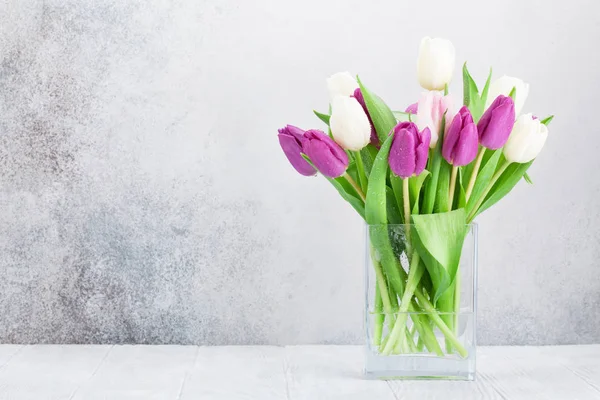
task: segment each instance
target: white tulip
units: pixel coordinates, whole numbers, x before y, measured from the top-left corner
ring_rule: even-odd
[[[507,161],[518,163],[526,163],[537,157],[546,142],[548,135],[548,131],[547,126],[541,123],[539,119],[534,119],[531,114],[524,114],[518,118],[508,139],[503,149],[504,155]]]
[[[524,83],[522,80],[514,77],[510,77],[505,75],[497,79],[493,82],[490,85],[485,107],[487,109],[496,98],[500,95],[508,96],[514,87],[516,88],[515,105],[515,115],[518,116],[522,109],[529,92],[529,84]]]
[[[343,148],[349,150],[356,151],[360,150],[370,142],[371,126],[368,118],[361,105],[354,97],[344,96],[336,96],[333,100],[331,105],[332,109],[330,120],[330,126],[334,140]]]
[[[353,76],[348,72],[340,72],[330,76],[327,80],[327,85],[331,102],[337,95],[346,96],[352,96],[356,88],[360,87],[357,82]]]
[[[428,90],[443,90],[446,84],[450,83],[454,71],[455,61],[455,49],[452,43],[446,39],[424,37],[421,41],[417,63],[417,72],[419,84],[424,88]]]
[[[455,115],[452,98],[450,95],[444,96],[441,92],[433,91],[423,92],[418,102],[418,106],[416,123],[420,131],[429,127],[431,136],[430,148],[435,148],[438,141],[442,123],[445,113],[445,125],[447,130]]]

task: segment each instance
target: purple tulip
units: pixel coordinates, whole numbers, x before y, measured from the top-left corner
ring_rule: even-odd
[[[418,110],[418,102],[416,103],[414,103],[408,106],[405,111],[406,113],[417,114]]]
[[[503,95],[499,95],[493,102],[485,112],[478,123],[477,128],[481,145],[489,149],[495,150],[503,147],[507,140],[511,132],[515,122],[515,109],[513,99]]]
[[[304,131],[297,127],[288,124],[287,126],[278,130],[279,134],[278,135],[280,145],[289,161],[292,165],[301,175],[308,176],[315,175],[316,171],[302,156],[302,143],[304,139]]]
[[[442,155],[447,162],[455,166],[463,166],[472,162],[477,155],[478,149],[478,140],[477,127],[474,123],[471,113],[466,106],[463,106],[456,115],[452,121],[444,136],[442,151]]]
[[[427,161],[431,135],[429,128],[425,128],[423,131],[419,132],[416,124],[409,122],[399,122],[394,129],[394,136],[391,147],[388,161],[391,169],[394,173],[404,179],[415,175],[419,175],[424,169]]]
[[[359,103],[362,107],[365,113],[366,114],[371,125],[371,134],[370,143],[379,148],[380,146],[379,140],[376,133],[373,122],[369,113],[360,88],[356,88],[354,92],[353,96]]]
[[[344,150],[328,136],[321,131],[317,130],[309,130],[305,132],[302,144],[303,153],[307,155],[318,170],[324,175],[331,178],[337,178],[345,173],[349,162],[348,157]]]

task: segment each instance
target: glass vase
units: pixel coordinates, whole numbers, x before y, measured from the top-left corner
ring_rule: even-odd
[[[367,225],[366,236],[366,296],[365,319],[366,342],[365,377],[377,379],[428,379],[473,380],[475,376],[476,336],[476,302],[477,228],[476,224],[465,225],[459,236],[442,233],[429,233],[429,238],[422,241],[414,225]]]

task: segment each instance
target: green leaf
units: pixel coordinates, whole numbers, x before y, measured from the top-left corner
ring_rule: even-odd
[[[469,72],[467,68],[467,63],[465,62],[463,66],[463,104],[468,107],[474,102],[479,101],[479,94],[477,86],[475,82]]]
[[[404,122],[412,120],[410,119],[416,117],[416,114],[412,114],[407,112],[397,111],[393,111],[392,113],[398,122]]]
[[[548,126],[553,119],[554,117],[554,115],[551,115],[547,117],[542,120],[541,119],[541,123],[547,126]]]
[[[434,151],[430,166],[431,178],[426,186],[425,186],[423,203],[422,206],[422,210],[421,210],[423,214],[429,214],[433,212],[439,177],[439,172],[441,164],[442,157],[441,152],[441,144],[438,139],[438,143]]]
[[[357,167],[356,162],[352,160],[353,161],[350,161],[346,171],[355,182],[358,182],[359,180],[358,170]]]
[[[446,212],[450,210],[449,199],[449,184],[451,173],[452,166],[443,159],[442,158],[440,165],[438,183],[436,196],[434,209],[436,213],[441,213]]]
[[[458,267],[465,237],[467,232],[465,209],[459,209],[450,212],[422,215],[413,215],[414,231],[412,236],[415,246],[426,266],[432,281],[434,290],[433,302],[436,303],[440,296],[453,284]]]
[[[358,152],[354,152],[357,169],[358,181],[360,186],[364,193],[365,192],[366,192],[368,185],[368,181],[366,176],[362,158],[361,156],[361,152],[357,151]]]
[[[516,163],[512,163],[500,177],[496,183],[492,188],[486,198],[476,215],[477,215],[494,205],[514,188],[521,179],[533,162],[534,160],[524,164]]]
[[[486,162],[485,157],[482,162],[482,166],[477,176],[470,198],[465,207],[467,215],[470,215],[473,209],[485,190],[496,170],[502,151],[501,149],[490,152],[489,149],[486,153],[487,156],[489,152],[489,156]]]
[[[346,200],[358,213],[365,220],[365,207],[363,201],[347,191],[348,189],[347,184],[349,185],[347,181],[342,177],[338,178],[333,178],[325,177],[336,189],[344,200]]]
[[[485,105],[487,101],[489,89],[490,84],[492,75],[492,69],[490,68],[489,74],[483,89],[478,103],[476,107],[471,108],[471,112],[475,123],[477,123],[483,114],[485,110]]]
[[[387,215],[387,202],[386,183],[388,172],[388,157],[391,145],[394,136],[393,131],[388,138],[384,141],[378,154],[374,161],[371,173],[367,195],[365,214],[367,223],[369,224],[369,235],[371,243],[376,250],[384,270],[386,277],[396,293],[401,296],[404,290],[404,279],[406,275],[394,253],[388,232]]]
[[[420,194],[423,184],[427,178],[430,174],[428,170],[424,170],[420,175],[409,179],[409,187],[410,203],[412,206],[412,214],[419,214],[419,206]],[[402,185],[401,178],[399,178],[400,182],[400,191],[402,190],[401,185]]]
[[[457,208],[464,208],[466,204],[466,191],[465,187],[468,182],[466,182],[465,167],[459,167],[458,174],[458,178],[457,191],[454,195],[458,194]]]
[[[396,119],[390,109],[383,100],[366,88],[362,83],[358,77],[357,79],[368,111],[379,139],[380,143],[384,143],[387,139],[389,134],[396,124]]]
[[[526,172],[523,176],[523,178],[527,183],[532,185],[533,183],[533,182],[530,177]]]
[[[385,191],[386,189],[386,205],[388,224],[402,224],[403,220],[401,212],[395,200],[393,189],[386,185]]]
[[[374,162],[372,167],[369,185],[366,197],[366,208],[365,213],[368,225],[387,224],[386,207],[386,178],[388,170],[388,157],[394,134],[391,134],[383,144]]]
[[[514,102],[516,98],[516,87],[513,87],[509,94],[509,97],[511,97],[513,101]]]
[[[355,190],[352,186],[346,179],[342,177],[334,178],[330,178],[323,175],[334,187],[338,192],[358,213],[365,220],[365,205],[363,201],[358,196]],[[314,165],[308,156],[302,153],[302,157],[316,170],[318,170]]]
[[[361,157],[364,165],[364,170],[367,177],[369,178],[372,167],[374,161],[377,155],[378,151],[376,147],[371,144],[367,145],[367,146],[360,150]]]
[[[389,178],[390,182],[394,195],[398,209],[403,210],[403,187],[402,178],[397,176],[390,170],[389,174]],[[401,217],[404,224],[404,216],[401,212]]]
[[[322,121],[328,126],[329,126],[330,117],[331,116],[323,113],[321,113],[315,110],[313,110],[313,113]]]

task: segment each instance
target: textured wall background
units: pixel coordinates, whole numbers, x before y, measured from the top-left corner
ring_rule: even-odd
[[[419,39],[426,34],[453,39],[460,61],[468,58],[473,74],[482,82],[490,64],[496,73],[521,77],[532,85],[526,109],[542,116],[556,113],[547,147],[530,172],[536,185],[520,184],[513,193],[480,219],[479,339],[484,344],[600,343],[600,179],[600,139],[597,128],[600,56],[595,50],[600,39],[600,15],[596,1],[557,2],[508,0],[501,5],[477,1],[449,2],[350,1],[116,0],[5,0],[0,3],[0,319],[0,342],[108,342],[241,344],[338,343],[360,342],[362,335],[362,223],[324,180],[299,177],[287,163],[276,141],[276,129],[288,122],[307,128],[320,126],[310,111],[328,107],[324,78],[343,69],[358,73],[369,86],[397,108],[413,102],[420,93],[414,71]],[[458,67],[453,90],[462,91]]]

